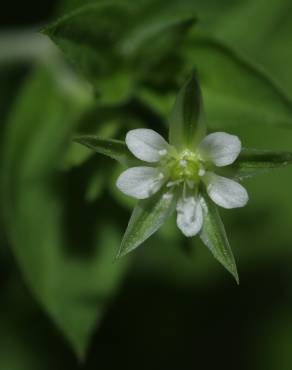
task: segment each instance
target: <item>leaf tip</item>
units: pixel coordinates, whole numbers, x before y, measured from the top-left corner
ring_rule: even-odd
[[[115,262],[119,260],[125,256],[129,253],[129,251],[121,249],[123,248],[121,247],[114,259]]]
[[[236,270],[232,272],[232,274],[235,280],[237,285],[239,286],[240,285],[239,276],[237,270]]]
[[[239,277],[236,264],[234,258],[232,258],[232,260],[231,264],[226,264],[225,262],[221,261],[220,261],[223,266],[231,274],[235,280],[237,285],[239,285]]]

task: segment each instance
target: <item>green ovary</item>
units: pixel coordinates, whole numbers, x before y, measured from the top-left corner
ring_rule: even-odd
[[[187,180],[191,181],[195,184],[199,183],[200,179],[199,172],[201,168],[201,166],[199,160],[191,158],[192,159],[183,157],[179,159],[174,161],[170,166],[170,180],[174,182],[179,181],[187,181]]]

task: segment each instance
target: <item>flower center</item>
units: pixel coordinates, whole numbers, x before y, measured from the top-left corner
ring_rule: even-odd
[[[171,163],[169,168],[170,170],[170,181],[169,186],[182,182],[186,182],[190,186],[192,187],[196,185],[200,182],[200,177],[204,175],[205,171],[200,160],[196,154],[192,152],[188,151],[184,151]]]

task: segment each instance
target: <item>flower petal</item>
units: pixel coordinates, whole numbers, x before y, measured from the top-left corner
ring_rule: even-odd
[[[249,199],[248,194],[245,188],[237,182],[233,180],[208,172],[203,179],[206,185],[208,194],[213,201],[218,205],[226,209],[237,208],[245,206]]]
[[[208,135],[204,138],[199,147],[199,152],[203,159],[213,162],[216,166],[220,167],[228,165],[234,162],[238,156],[241,150],[241,142],[237,136],[228,134],[223,132],[217,132]]]
[[[117,180],[117,187],[124,193],[135,198],[140,199],[145,199],[149,197],[158,191],[161,187],[165,181],[165,177],[159,169],[151,167],[133,167],[126,170],[121,174]]]
[[[153,130],[149,129],[135,129],[128,132],[126,136],[126,143],[130,151],[139,159],[148,162],[158,162],[163,156],[167,154],[169,147],[169,145],[164,138]]]
[[[200,202],[193,197],[188,197],[184,198],[180,198],[177,204],[177,226],[182,232],[185,236],[190,237],[195,235],[201,230],[203,222],[203,217],[202,210]]]

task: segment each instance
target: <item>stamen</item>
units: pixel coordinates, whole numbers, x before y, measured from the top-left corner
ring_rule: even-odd
[[[165,193],[162,198],[165,200],[169,200],[173,198],[173,194],[171,193]]]
[[[205,169],[201,168],[200,167],[199,173],[198,173],[200,177],[204,176],[206,172]]]
[[[174,181],[171,181],[166,184],[167,187],[170,187],[175,186],[181,183],[182,182],[184,181],[182,180],[178,180]]]
[[[149,190],[149,196],[150,196],[156,192],[157,188],[157,184],[159,184],[162,179],[164,179],[165,176],[164,175],[161,171],[154,180],[153,178],[153,183],[150,185]]]
[[[161,156],[165,156],[167,154],[167,150],[166,149],[162,149],[158,151],[158,154]]]
[[[183,159],[181,160],[180,161],[180,165],[185,168],[187,167],[187,161]]]

